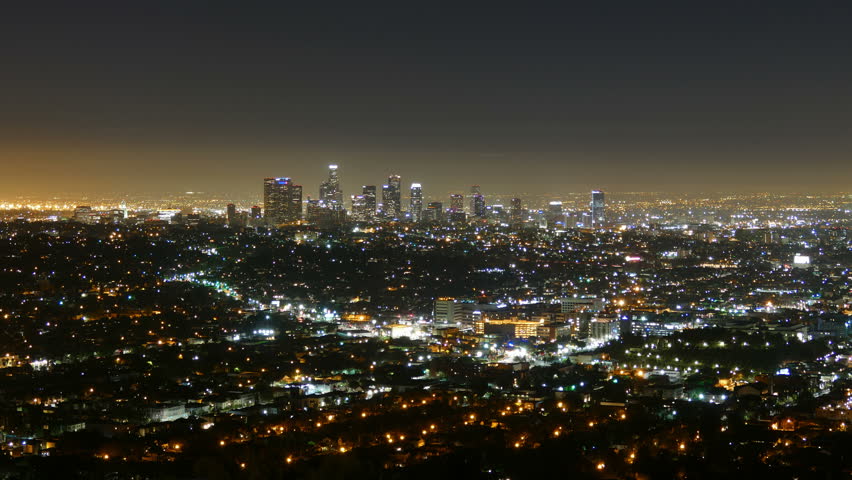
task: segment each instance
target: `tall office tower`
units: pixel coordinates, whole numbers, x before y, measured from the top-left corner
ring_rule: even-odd
[[[388,177],[388,184],[383,186],[382,194],[383,206],[383,215],[388,219],[399,218],[401,213],[401,177],[397,175],[392,175]]]
[[[323,205],[319,199],[311,199],[310,196],[306,202],[305,211],[305,218],[308,223],[320,223],[327,215],[327,210]]]
[[[362,194],[364,198],[365,204],[365,209],[368,213],[368,220],[372,220],[376,215],[377,203],[377,191],[375,185],[363,185],[362,188]]]
[[[590,207],[592,227],[595,228],[599,228],[605,226],[606,222],[605,213],[605,195],[603,191],[597,190],[593,190],[591,193],[591,198]]]
[[[560,224],[564,225],[565,221],[564,215],[563,206],[561,201],[550,201],[548,207],[546,217],[548,223],[551,227],[557,225],[555,224]]]
[[[472,185],[470,188],[470,197],[469,208],[468,213],[471,215],[475,215],[476,208],[475,204],[477,195],[481,195],[481,189],[479,185]]]
[[[464,196],[461,194],[450,194],[450,212],[463,212],[464,206]]]
[[[264,178],[264,217],[268,224],[275,224],[299,220],[301,216],[302,188],[301,185],[295,185],[290,178],[284,177],[277,178]]]
[[[450,194],[450,207],[448,210],[448,219],[451,223],[458,224],[462,224],[466,222],[466,214],[464,210],[464,196],[461,194]]]
[[[232,227],[236,226],[237,220],[236,205],[230,202],[227,206],[227,225]]]
[[[290,205],[289,214],[292,222],[293,221],[302,219],[302,214],[303,189],[301,185],[293,185],[291,188]]]
[[[421,183],[412,183],[410,190],[410,199],[409,210],[412,222],[418,223],[422,221],[423,200]]]
[[[354,220],[360,222],[364,222],[369,221],[372,217],[367,206],[367,199],[365,195],[351,195],[352,207],[352,216]]]
[[[510,210],[509,214],[511,223],[515,224],[523,222],[523,214],[522,203],[521,199],[516,197],[511,199],[510,204]]]
[[[424,213],[424,220],[432,222],[443,222],[443,204],[440,202],[429,202],[426,210]]]
[[[329,175],[327,180],[321,182],[320,186],[319,199],[326,204],[336,204],[343,205],[343,193],[340,185],[337,165],[329,165]]]
[[[262,224],[262,210],[260,206],[255,205],[251,207],[249,217],[248,224],[251,226],[258,226]]]
[[[486,207],[484,197],[481,193],[473,194],[471,201],[471,212],[474,217],[483,218],[486,216]]]

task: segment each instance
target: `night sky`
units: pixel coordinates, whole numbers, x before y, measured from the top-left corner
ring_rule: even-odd
[[[130,192],[195,191],[259,193],[263,176],[290,176],[305,186],[305,193],[314,196],[328,163],[339,163],[346,197],[363,183],[381,184],[390,172],[423,183],[428,198],[480,183],[484,193],[575,192],[599,187],[610,191],[849,191],[852,178],[852,6],[847,1],[819,8],[821,2],[589,2],[590,7],[528,2],[458,4],[463,2],[395,2],[394,6],[367,2],[267,2],[250,7],[247,2],[69,2],[3,8],[0,12],[0,200],[23,193],[126,191]]]

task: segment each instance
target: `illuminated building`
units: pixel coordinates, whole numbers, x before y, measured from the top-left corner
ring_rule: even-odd
[[[355,221],[364,222],[371,220],[372,215],[368,207],[367,197],[364,195],[354,195],[351,197],[352,205],[352,216]]]
[[[603,299],[592,297],[567,297],[559,299],[561,313],[577,313],[586,311],[593,312],[597,312],[602,310],[605,303]]]
[[[384,218],[391,219],[399,218],[401,213],[401,177],[397,175],[392,175],[388,177],[388,184],[383,185],[382,194],[382,211]]]
[[[620,330],[619,322],[611,318],[595,318],[590,322],[589,327],[590,328],[589,333],[590,338],[599,341],[606,341],[620,337],[619,336]]]
[[[807,255],[799,254],[794,254],[793,261],[793,268],[809,268],[811,264],[811,257]]]
[[[482,218],[486,216],[486,207],[485,203],[484,196],[480,194],[476,194],[472,196],[471,202],[473,207],[472,212],[472,216]]]
[[[322,228],[326,228],[335,226],[345,221],[346,212],[342,204],[336,203],[327,204],[321,200],[309,198],[306,205],[306,213],[305,217],[306,221]]]
[[[264,217],[268,224],[274,225],[276,224],[294,221],[301,219],[302,199],[302,186],[294,184],[290,178],[284,177],[277,178],[268,178],[264,179]]]
[[[435,300],[434,319],[436,323],[448,323],[457,324],[462,322],[463,318],[463,310],[454,298],[442,297]]]
[[[260,206],[256,205],[251,207],[249,217],[249,221],[248,223],[252,226],[258,226],[262,224],[262,210]]]
[[[552,227],[558,224],[563,226],[565,221],[564,217],[563,206],[561,201],[550,201],[548,207],[547,213],[546,215],[548,224]]]
[[[523,222],[524,218],[522,206],[522,202],[520,198],[515,197],[511,199],[509,212],[511,223],[516,224]]]
[[[409,212],[411,216],[411,220],[416,223],[419,223],[422,219],[423,201],[421,184],[417,183],[412,183],[410,190],[410,197]]]
[[[435,222],[443,222],[444,217],[443,212],[443,204],[440,202],[429,202],[426,210],[424,214],[424,220]]]
[[[77,206],[74,211],[73,215],[73,219],[78,222],[87,223],[94,223],[97,221],[97,217],[90,206]]]
[[[226,217],[228,226],[236,226],[237,221],[237,217],[236,206],[232,203],[228,203],[226,210]]]
[[[463,212],[464,197],[462,194],[450,194],[450,212]]]
[[[157,211],[157,216],[158,220],[170,223],[177,223],[181,216],[181,209],[163,209]]]
[[[342,205],[343,201],[343,193],[340,187],[337,165],[329,165],[329,174],[328,179],[320,183],[319,200],[328,205],[337,204]]]
[[[603,191],[597,190],[592,190],[591,195],[590,209],[591,217],[592,227],[597,228],[603,227],[606,223],[605,212],[605,195]]]
[[[367,219],[373,219],[375,216],[377,208],[377,190],[375,185],[363,185],[362,188],[362,194],[364,198],[366,212],[369,218]]]
[[[302,205],[303,191],[301,185],[292,185],[291,190],[289,210],[292,220],[300,220],[302,217]]]
[[[528,338],[549,337],[551,333],[543,321],[534,321],[515,318],[507,319],[491,319],[482,317],[474,321],[474,332],[480,335],[486,334],[502,336],[508,338]]]

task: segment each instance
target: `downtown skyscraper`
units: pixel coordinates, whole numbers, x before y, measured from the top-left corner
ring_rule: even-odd
[[[400,217],[401,213],[401,177],[398,175],[392,175],[388,177],[388,183],[382,187],[382,213],[385,218],[391,219]]]
[[[362,188],[362,194],[352,196],[352,215],[355,220],[365,222],[374,220],[376,216],[377,201],[376,200],[376,185],[364,185]]]
[[[605,211],[605,195],[603,191],[597,190],[592,190],[591,195],[590,208],[592,228],[599,228],[605,226],[606,222]]]
[[[343,201],[343,193],[340,184],[337,165],[331,164],[333,165],[329,165],[329,175],[327,180],[321,182],[319,192],[319,200],[327,205],[340,205],[342,209]]]
[[[422,186],[418,183],[411,183],[410,193],[409,212],[412,222],[418,223],[422,221],[423,201]]]
[[[268,224],[272,225],[300,220],[302,213],[302,186],[294,184],[292,180],[288,177],[272,177],[264,179],[264,218]]]

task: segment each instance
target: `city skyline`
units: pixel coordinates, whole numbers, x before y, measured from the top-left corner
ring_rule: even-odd
[[[398,479],[535,480],[563,476],[582,479],[832,479],[852,476],[852,43],[852,4],[813,5],[800,2],[691,2],[523,3],[203,2],[66,2],[7,5],[0,20],[0,302],[0,470],[3,479]]]
[[[852,75],[848,60],[852,12],[846,5],[810,9],[788,1],[771,5],[664,6],[656,4],[515,9],[429,6],[412,15],[406,8],[280,6],[240,9],[209,5],[198,9],[155,3],[144,6],[57,6],[49,10],[23,5],[11,7],[2,20],[6,71],[2,99],[0,163],[13,166],[0,180],[5,195],[45,194],[67,190],[79,192],[253,191],[256,178],[290,175],[311,186],[324,179],[319,166],[340,164],[346,192],[394,173],[444,192],[471,183],[489,184],[491,191],[669,191],[836,191],[847,187],[852,168],[849,136]]]

